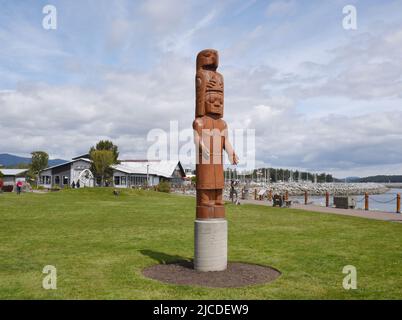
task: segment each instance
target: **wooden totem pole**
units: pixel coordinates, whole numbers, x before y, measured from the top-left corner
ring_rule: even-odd
[[[227,266],[227,222],[225,218],[225,212],[223,196],[224,182],[223,157],[223,149],[227,152],[231,164],[238,164],[238,159],[228,139],[227,124],[223,119],[224,101],[224,85],[222,75],[216,71],[219,62],[218,51],[210,49],[202,50],[197,56],[196,69],[196,104],[195,119],[193,123],[194,135],[194,140],[196,147],[196,177],[197,200],[195,230],[195,250],[194,265],[196,270],[203,271],[216,271],[225,270]]]

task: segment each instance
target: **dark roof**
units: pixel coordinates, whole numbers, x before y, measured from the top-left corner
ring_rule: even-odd
[[[70,164],[77,161],[82,160],[88,162],[93,162],[89,159],[85,158],[76,158],[72,159],[72,161],[67,162],[59,164],[54,166],[48,167],[40,171],[44,171],[58,167],[59,167]]]

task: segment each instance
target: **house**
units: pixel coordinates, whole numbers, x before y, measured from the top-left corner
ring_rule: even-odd
[[[26,181],[26,175],[28,171],[28,169],[6,169],[0,168],[0,171],[3,175],[2,180],[4,184],[4,186],[9,186],[7,185],[15,186],[15,185],[18,181],[22,181],[24,184]]]
[[[113,170],[113,183],[115,187],[122,188],[127,188],[135,186],[142,186],[146,185],[153,186],[157,185],[162,181],[167,181],[174,185],[181,185],[183,182],[186,175],[180,161],[152,160],[120,160],[120,163],[112,166]]]
[[[196,176],[196,173],[194,169],[190,168],[185,168],[186,180],[192,180],[190,179]]]
[[[40,172],[39,177],[39,181],[38,185],[42,186],[46,188],[51,188],[57,186],[62,188],[66,186],[70,186],[74,182],[75,186],[79,180],[80,187],[93,187],[95,183],[94,182],[94,176],[90,170],[91,166],[91,160],[87,158],[83,157],[75,157],[69,162],[46,168]]]
[[[184,181],[186,175],[180,161],[138,160],[120,160],[118,164],[110,166],[113,170],[113,186],[119,188],[127,188],[137,186],[155,186],[161,181],[168,181],[174,185],[181,185]],[[91,171],[91,162],[88,153],[74,158],[69,162],[54,166],[49,167],[41,171],[39,175],[39,185],[46,188],[71,186],[74,181],[75,186],[79,180],[80,187],[93,187],[97,184],[94,175]]]

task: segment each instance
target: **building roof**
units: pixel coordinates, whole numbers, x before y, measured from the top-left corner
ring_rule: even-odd
[[[70,164],[81,160],[84,161],[89,162],[93,162],[89,159],[85,158],[74,158],[73,160],[68,162],[62,163],[61,164],[49,167],[46,168],[40,171],[44,171],[58,167]]]
[[[28,169],[0,169],[0,172],[5,176],[15,176],[19,175],[28,171]]]
[[[164,177],[169,178],[173,175],[173,173],[178,165],[184,176],[185,174],[180,162],[181,161],[169,161],[165,160],[161,161],[146,161],[148,160],[140,161],[133,161],[129,160],[127,161],[120,161],[120,164],[112,165],[112,168],[118,171],[130,174],[140,174],[147,175],[147,167],[148,165],[148,173],[151,175],[155,175]]]
[[[90,157],[89,153],[85,153],[87,154],[83,154],[72,158],[72,160],[77,160],[81,158],[89,159]]]

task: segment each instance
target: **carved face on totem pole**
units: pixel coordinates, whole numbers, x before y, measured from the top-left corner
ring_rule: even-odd
[[[215,115],[219,117],[223,117],[223,93],[213,92],[207,92],[205,100],[205,108],[206,114],[208,114]]]
[[[223,76],[216,71],[218,67],[219,57],[217,51],[212,49],[202,50],[197,56],[196,87],[196,110],[195,114],[196,118],[193,123],[194,137],[197,152],[196,167],[197,180],[196,184],[197,192],[197,219],[220,219],[225,217],[223,194],[224,185],[223,162],[223,150],[227,151],[230,161],[236,165],[238,160],[229,141],[227,131],[227,123],[223,120],[224,106],[224,87]]]

